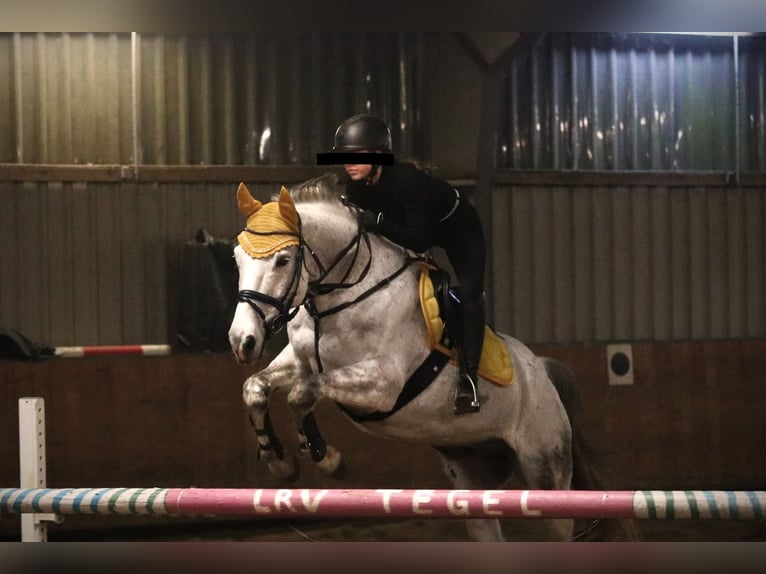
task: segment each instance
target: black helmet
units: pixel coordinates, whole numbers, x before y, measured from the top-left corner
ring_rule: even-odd
[[[390,130],[382,120],[370,115],[357,115],[345,120],[337,129],[334,138],[333,152],[353,152],[362,150],[373,151],[391,152],[392,147]]]
[[[347,119],[339,125],[335,133],[333,147],[330,152],[317,154],[317,164],[322,165],[328,165],[350,163],[366,163],[386,165],[391,165],[393,161],[391,132],[386,124],[378,118],[370,115],[359,114]]]

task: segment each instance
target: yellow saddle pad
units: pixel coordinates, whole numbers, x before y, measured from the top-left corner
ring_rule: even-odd
[[[512,361],[507,348],[503,341],[489,326],[485,326],[484,340],[479,368],[479,374],[486,379],[503,386],[510,385],[513,381],[514,371]],[[446,347],[440,343],[444,330],[444,324],[439,314],[439,307],[429,273],[428,268],[424,267],[421,274],[419,286],[419,293],[421,305],[428,332],[428,336],[430,347],[450,356],[451,362],[457,363],[457,352],[453,349]]]

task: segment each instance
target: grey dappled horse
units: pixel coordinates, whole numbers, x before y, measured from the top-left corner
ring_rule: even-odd
[[[512,471],[518,472],[530,489],[596,488],[592,485],[573,483],[573,474],[587,482],[592,475],[587,462],[578,456],[577,427],[573,427],[561,397],[573,392],[571,372],[560,362],[536,356],[528,347],[512,337],[501,334],[514,364],[514,382],[507,387],[480,380],[481,412],[456,416],[453,412],[454,390],[458,373],[456,365],[446,364],[433,382],[407,402],[399,398],[407,380],[431,354],[418,296],[419,257],[377,235],[365,233],[359,224],[356,209],[341,202],[331,178],[324,177],[296,186],[291,195],[283,187],[278,200],[261,205],[241,183],[237,196],[240,209],[248,219],[234,252],[239,271],[239,302],[229,333],[230,345],[239,363],[251,363],[261,356],[267,338],[286,324],[289,343],[267,367],[245,380],[242,394],[258,434],[259,454],[274,475],[286,478],[295,472],[296,458],[284,453],[268,419],[268,398],[276,388],[288,389],[287,401],[297,420],[304,453],[328,475],[338,470],[342,454],[323,441],[311,411],[322,396],[335,402],[356,424],[377,435],[433,446],[441,458],[445,472],[456,489],[499,489],[508,483]],[[489,519],[468,519],[469,536],[476,540],[503,540],[499,521]],[[553,539],[568,540],[573,536],[573,520],[550,520]]]

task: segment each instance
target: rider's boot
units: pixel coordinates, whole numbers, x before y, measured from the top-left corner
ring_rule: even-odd
[[[463,414],[476,412],[480,411],[480,402],[478,396],[478,368],[483,344],[485,325],[483,296],[474,301],[462,301],[461,306],[461,331],[460,344],[458,348],[459,375],[455,398],[454,414]]]

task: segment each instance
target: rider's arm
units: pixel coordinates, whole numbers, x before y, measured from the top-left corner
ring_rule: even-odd
[[[389,219],[384,216],[378,221],[377,231],[392,241],[401,245],[413,251],[421,253],[432,247],[434,243],[434,220],[431,206],[426,200],[426,195],[415,192],[408,194],[404,207],[404,222],[400,224]]]

